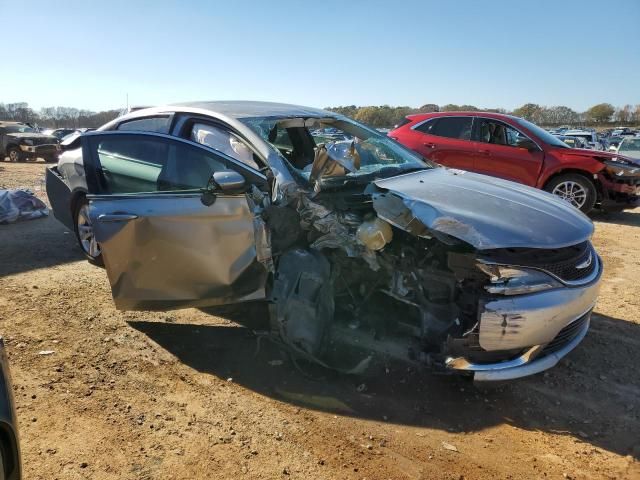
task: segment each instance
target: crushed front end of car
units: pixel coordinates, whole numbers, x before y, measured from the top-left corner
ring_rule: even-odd
[[[480,381],[503,381],[526,376],[551,368],[585,337],[598,292],[602,263],[589,241],[593,225],[581,212],[548,194],[519,185],[471,173],[440,168],[434,168],[371,182],[366,188],[317,189],[313,192],[298,190],[289,193],[289,200],[276,207],[263,198],[256,211],[264,226],[256,230],[269,246],[268,263],[274,275],[270,293],[272,335],[286,348],[304,358],[344,372],[360,373],[374,363],[400,360],[441,372],[469,375]]]
[[[601,158],[604,168],[596,175],[602,189],[602,208],[605,210],[621,210],[634,208],[640,205],[640,161],[626,157],[613,155],[609,158]]]

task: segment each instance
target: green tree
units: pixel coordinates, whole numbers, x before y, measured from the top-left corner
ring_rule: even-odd
[[[600,123],[605,123],[610,121],[611,117],[615,113],[615,108],[611,104],[607,103],[602,103],[593,106],[587,110],[586,114],[588,119],[595,122]]]
[[[439,110],[439,106],[435,104],[425,104],[423,105],[417,109],[417,113],[429,113],[438,112]]]
[[[544,115],[544,108],[537,104],[532,103],[528,103],[517,108],[513,111],[513,115],[520,117],[535,123],[542,123]]]

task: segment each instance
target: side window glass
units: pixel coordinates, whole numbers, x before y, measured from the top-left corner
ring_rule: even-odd
[[[432,119],[421,124],[416,127],[415,126],[415,130],[428,134],[432,134],[432,131],[438,121],[438,119]]]
[[[118,126],[117,130],[124,131],[142,131],[158,133],[168,133],[169,129],[170,117],[166,116],[162,117],[154,117],[138,119],[125,122]]]
[[[255,160],[253,151],[246,145],[246,143],[233,133],[221,128],[212,125],[199,123],[193,125],[190,136],[191,141],[208,146],[225,154],[257,170],[259,167]]]
[[[176,191],[200,189],[205,188],[213,172],[226,169],[226,163],[223,158],[192,146],[159,138],[128,136],[108,136],[103,138],[97,137],[95,146],[100,164],[103,180],[110,194],[145,193],[163,191]]]
[[[493,144],[511,146],[518,146],[518,142],[525,138],[527,138],[517,130],[507,125],[497,121],[483,120],[480,127],[480,141]]]
[[[471,136],[472,121],[472,117],[440,117],[438,121],[432,128],[430,133],[433,135],[449,138],[464,140],[470,140]]]

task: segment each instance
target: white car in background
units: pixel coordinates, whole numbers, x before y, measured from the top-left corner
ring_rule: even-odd
[[[616,152],[635,159],[640,159],[640,137],[624,137],[618,146]]]
[[[604,144],[601,141],[596,133],[591,131],[585,130],[568,130],[562,134],[567,137],[576,137],[580,138],[588,145],[586,148],[597,150],[605,150]]]

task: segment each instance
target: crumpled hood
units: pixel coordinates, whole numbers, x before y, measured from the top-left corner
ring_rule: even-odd
[[[554,149],[554,152],[565,157],[583,157],[587,156],[595,158],[601,161],[610,160],[620,161],[619,162],[632,164],[640,166],[639,160],[625,155],[607,151],[603,151],[584,149]]]
[[[568,203],[548,193],[516,183],[470,172],[443,168],[434,168],[374,182],[377,188],[389,191],[373,193],[375,210],[380,217],[399,227],[417,234],[415,227],[416,220],[429,231],[443,233],[464,241],[479,249],[505,248],[509,247],[560,248],[583,242],[592,236],[593,224],[584,214]],[[411,212],[401,212],[404,207]]]

